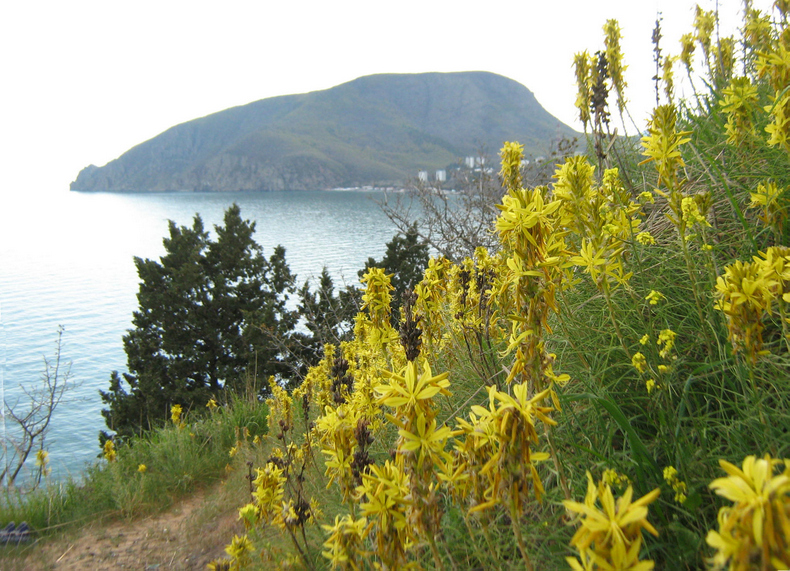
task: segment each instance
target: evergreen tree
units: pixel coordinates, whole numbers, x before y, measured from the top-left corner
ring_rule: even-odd
[[[354,318],[360,310],[362,291],[352,285],[335,291],[334,283],[326,268],[323,268],[315,291],[311,290],[309,281],[306,281],[298,293],[299,299],[298,311],[304,329],[291,336],[297,357],[296,361],[301,367],[298,374],[304,374],[309,366],[316,365],[322,357],[324,345],[330,343],[338,346],[343,341],[351,339],[354,325]]]
[[[160,424],[169,417],[171,405],[178,404],[185,408],[201,406],[227,388],[236,389],[252,375],[260,379],[286,371],[279,348],[269,340],[273,337],[287,337],[296,324],[296,313],[285,308],[288,295],[294,292],[294,278],[285,261],[285,250],[278,246],[267,261],[254,239],[255,223],[241,218],[239,207],[234,204],[225,213],[223,226],[215,226],[216,241],[211,240],[198,214],[191,228],[169,222],[169,237],[163,240],[166,253],[159,261],[134,258],[141,282],[138,294],[139,308],[133,315],[133,327],[123,339],[129,373],[121,377],[113,371],[108,392],[100,391],[102,400],[109,407],[101,412],[109,428],[124,438]],[[251,363],[257,364],[253,370],[247,366]]]

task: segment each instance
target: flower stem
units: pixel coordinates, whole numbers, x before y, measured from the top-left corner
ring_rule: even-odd
[[[511,523],[522,558],[524,561],[526,571],[535,571],[531,563],[523,538],[519,524],[518,511],[515,503],[515,499],[511,499]]]

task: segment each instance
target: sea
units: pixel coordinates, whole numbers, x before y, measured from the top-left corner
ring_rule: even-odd
[[[22,414],[30,409],[30,395],[40,388],[47,361],[53,366],[59,330],[62,326],[60,379],[73,385],[55,410],[44,442],[54,481],[79,477],[87,466],[99,460],[98,431],[105,429],[99,390],[107,388],[111,371],[127,371],[121,338],[131,326],[132,311],[136,310],[139,281],[133,261],[134,257],[157,259],[165,253],[162,241],[168,230],[168,219],[189,227],[198,213],[208,230],[221,223],[225,210],[233,203],[240,205],[242,217],[256,222],[255,238],[268,258],[276,245],[285,246],[287,262],[299,285],[318,276],[325,266],[337,285],[359,283],[357,274],[369,257],[380,259],[396,230],[379,206],[384,193],[376,191],[340,191],[241,193],[86,193],[65,191],[43,195],[4,196],[0,208],[0,397],[4,401],[0,437],[6,446],[16,435],[9,410]],[[20,478],[30,477],[35,467],[31,457]],[[7,448],[0,465],[11,455]]]

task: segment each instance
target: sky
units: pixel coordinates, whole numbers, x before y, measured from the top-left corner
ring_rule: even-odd
[[[225,0],[218,2],[171,0],[38,0],[34,2],[4,2],[0,10],[0,153],[3,173],[0,197],[9,192],[65,192],[80,170],[89,164],[104,165],[130,148],[182,122],[264,98],[326,89],[368,74],[483,70],[501,74],[527,86],[549,113],[577,129],[572,55],[583,50],[595,51],[603,46],[602,26],[608,18],[617,18],[621,25],[631,114],[642,125],[654,104],[651,33],[659,10],[663,16],[664,52],[679,53],[678,37],[691,29],[696,1],[686,0],[452,0],[401,0],[397,2],[362,0],[315,1]],[[722,33],[738,24],[742,0],[717,0],[724,20]],[[715,0],[699,0],[702,8],[713,9]],[[756,0],[757,7],[769,7],[769,0]]]

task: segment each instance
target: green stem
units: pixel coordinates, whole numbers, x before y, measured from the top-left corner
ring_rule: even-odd
[[[289,526],[285,526],[290,536],[306,567],[311,570],[314,570],[315,568],[311,559],[309,559],[307,555],[299,543],[298,540]]]
[[[469,535],[468,536],[473,551],[476,558],[480,565],[480,566],[484,566],[484,559],[483,555],[479,550],[477,546],[477,541],[475,541],[475,535],[474,530],[469,520],[468,515],[464,514],[463,519],[467,529]],[[494,553],[489,542],[488,547],[491,553]]]
[[[615,315],[615,312],[613,304],[611,300],[611,296],[606,278],[604,277],[600,288],[604,296],[607,306],[609,315],[617,336],[624,351],[629,359],[630,360],[632,356],[625,342],[625,339]]]
[[[487,525],[481,523],[481,529],[483,533],[486,543],[489,549],[490,553],[495,555],[497,560],[499,560],[498,551],[495,547],[489,532]]]
[[[781,293],[780,291],[779,309],[780,317],[782,324],[782,331],[784,342],[789,353],[790,351],[790,332],[788,332],[788,321],[786,317],[785,305],[781,297]]]
[[[511,497],[511,504],[510,508],[511,516],[511,525],[514,532],[521,555],[524,561],[526,571],[535,571],[531,563],[523,538],[519,524],[518,510],[516,506],[515,499]]]
[[[549,425],[544,425],[546,438],[548,442],[552,459],[555,465],[560,483],[566,500],[570,501],[572,498],[564,471],[558,457],[556,448],[551,437],[551,431]]]
[[[701,304],[697,281],[695,277],[694,269],[684,232],[679,229],[681,248],[689,277],[693,296],[698,316],[700,327],[703,333],[706,347],[709,356],[713,357],[714,354],[707,326],[709,322],[705,319]]]
[[[428,541],[432,554],[437,569],[444,571],[445,569],[434,538],[433,534],[427,534]]]

